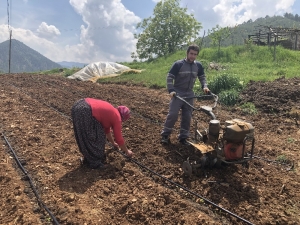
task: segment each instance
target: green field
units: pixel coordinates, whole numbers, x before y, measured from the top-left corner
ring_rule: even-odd
[[[197,59],[204,65],[208,82],[216,76],[225,74],[237,76],[242,80],[245,85],[249,80],[259,81],[270,81],[283,76],[287,78],[298,76],[300,76],[300,51],[296,51],[285,49],[281,46],[277,46],[274,55],[274,47],[262,46],[256,46],[249,44],[251,45],[236,46],[232,46],[221,48],[219,53],[217,48],[205,48],[201,50]],[[143,71],[140,74],[132,73],[127,74],[116,77],[99,79],[98,82],[130,82],[143,84],[149,87],[166,87],[166,76],[171,66],[176,60],[185,58],[186,51],[179,51],[174,54],[164,57],[156,59],[150,62],[121,62],[120,64],[126,65],[133,69],[138,69]],[[218,65],[218,70],[208,68],[211,61]]]

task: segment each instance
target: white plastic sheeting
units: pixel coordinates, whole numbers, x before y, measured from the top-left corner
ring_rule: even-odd
[[[75,79],[83,81],[91,81],[96,82],[96,80],[102,77],[112,76],[116,76],[121,74],[121,73],[131,69],[128,67],[117,63],[111,62],[93,62],[95,63],[91,63],[72,75],[67,77],[70,79]]]

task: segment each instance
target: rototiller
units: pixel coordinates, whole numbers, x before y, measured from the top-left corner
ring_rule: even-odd
[[[249,123],[243,120],[235,119],[228,120],[223,123],[216,119],[216,117],[212,111],[217,106],[218,96],[210,92],[209,95],[197,96],[191,97],[198,100],[205,99],[212,99],[214,102],[212,107],[208,106],[201,106],[200,108],[196,108],[188,103],[186,99],[179,96],[175,96],[179,99],[183,101],[195,110],[203,112],[211,117],[209,124],[207,129],[199,130],[197,120],[195,121],[194,140],[189,142],[193,146],[202,153],[202,156],[198,162],[189,160],[190,156],[185,162],[184,160],[182,167],[185,174],[191,176],[196,170],[214,166],[218,167],[222,164],[241,164],[247,167],[248,165],[248,161],[252,160],[253,156],[254,146],[255,141],[254,136],[254,127]]]

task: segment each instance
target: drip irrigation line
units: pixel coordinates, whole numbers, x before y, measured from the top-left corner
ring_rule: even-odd
[[[5,141],[13,155],[15,160],[16,160],[17,164],[24,174],[26,179],[27,180],[28,180],[33,191],[35,195],[40,206],[44,208],[47,212],[51,218],[54,224],[59,225],[59,224],[55,217],[52,213],[43,202],[40,197],[38,193],[36,188],[35,187],[31,178],[25,169],[22,165],[22,164],[18,158],[18,157],[15,152],[8,140],[4,134],[3,132],[2,135]]]
[[[24,92],[19,88],[12,84],[8,83],[10,85],[17,89],[22,93],[25,95],[26,95],[33,99],[39,103],[48,107],[60,114],[64,117],[68,117],[66,118],[70,119],[70,117],[61,112],[55,108],[49,105],[44,102],[41,102],[35,98],[34,98],[28,94]]]
[[[67,94],[69,94],[71,93],[67,91],[57,84],[54,84],[48,81],[46,81],[37,77],[37,79],[35,79],[34,80],[33,75],[31,75],[30,78],[35,81],[36,80],[41,81],[41,82],[53,87],[57,88],[59,86],[58,90],[59,89],[61,91],[62,91]],[[78,92],[75,92],[76,94],[80,96],[80,98],[83,98],[82,94],[78,94]],[[72,92],[73,94],[75,93],[73,92]]]
[[[292,162],[292,164],[287,163],[274,160],[267,159],[262,157],[256,156],[258,155],[253,155],[252,157],[257,159],[271,163],[277,164],[285,166],[291,166],[291,170],[294,166],[294,162]]]
[[[250,225],[254,225],[251,222],[239,216],[224,208],[219,206],[215,203],[194,192],[187,188],[167,178],[156,172],[145,166],[136,160],[133,159],[128,157],[128,156],[121,151],[119,150],[117,150],[118,152],[126,158],[133,162],[144,169],[148,170],[150,172],[155,175],[172,184],[178,187],[195,196],[205,201],[205,202],[210,204],[222,211]]]
[[[164,122],[163,122],[153,119],[146,117],[138,113],[131,110],[131,114],[134,116],[141,118],[144,120],[145,120],[153,124],[156,124],[162,127],[164,126]],[[58,85],[56,84],[51,83],[43,80],[43,79],[38,78],[38,80],[53,87],[58,87]],[[66,91],[60,87],[58,89],[64,92],[65,93],[69,94],[71,93]],[[168,128],[171,129],[174,131],[179,131],[178,129],[172,128]],[[79,94],[80,98],[85,98],[80,94]],[[33,79],[31,75],[30,77],[32,79]],[[185,129],[181,129],[179,130],[183,130]]]
[[[268,162],[272,163],[281,164],[285,164],[287,163],[282,163],[277,161],[271,160],[264,158],[254,155],[251,157],[258,159]]]
[[[131,110],[131,114],[137,117],[139,117],[146,121],[151,122],[149,123],[155,124],[159,126],[164,127],[164,122],[163,122],[153,119],[146,117],[138,113]],[[37,75],[37,79],[38,80],[44,83],[53,87],[57,88],[65,93],[70,94],[70,92],[68,92],[64,89],[60,88],[62,87],[57,84],[54,84],[52,83],[39,78]],[[185,131],[187,130],[180,128],[181,129],[169,128],[167,128],[173,130],[171,131],[179,132],[181,130]],[[211,98],[213,96],[211,95],[205,95],[204,97],[202,96],[194,96],[197,98],[202,98],[207,97]],[[80,97],[81,98],[83,98],[86,97],[81,94],[79,94],[76,92]],[[33,80],[36,80],[36,79],[34,79],[32,75],[29,77]],[[214,108],[216,108],[216,101],[213,107]],[[206,128],[202,126],[204,130]]]
[[[142,115],[131,110],[131,114],[138,117],[142,118],[142,119],[147,121],[153,124],[156,124],[160,126],[164,126],[164,123],[157,120],[156,120],[149,118],[146,117]],[[57,84],[53,84],[51,83],[38,78],[40,81],[44,83],[57,88],[58,85]],[[68,94],[70,93],[68,92],[63,89],[59,88],[59,89],[65,93],[69,93]],[[174,131],[180,131],[178,130],[180,129],[171,128],[169,129],[172,129]],[[81,94],[79,94],[80,98],[84,98],[85,97]],[[34,80],[32,76],[30,76],[32,80],[33,79]],[[180,130],[184,130],[185,129],[181,129]]]

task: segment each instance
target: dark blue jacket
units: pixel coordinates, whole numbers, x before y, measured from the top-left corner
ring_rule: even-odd
[[[180,96],[183,97],[189,97],[194,95],[193,89],[197,76],[202,86],[202,89],[207,86],[206,81],[206,77],[204,71],[204,69],[200,62],[195,61],[192,63],[187,62],[184,58],[183,60],[179,60],[174,63],[169,72],[167,76],[167,88],[169,92],[170,93],[174,91]]]

